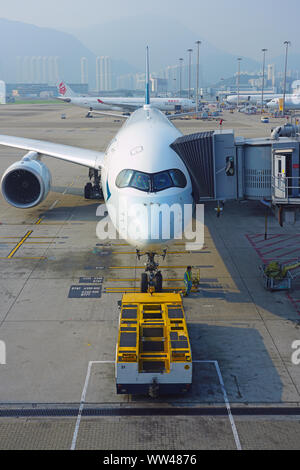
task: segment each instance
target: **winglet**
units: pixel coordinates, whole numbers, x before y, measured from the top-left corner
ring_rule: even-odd
[[[145,93],[145,104],[148,105],[150,104],[150,84],[149,65],[149,48],[147,45],[146,50],[146,69],[145,86],[146,86]]]

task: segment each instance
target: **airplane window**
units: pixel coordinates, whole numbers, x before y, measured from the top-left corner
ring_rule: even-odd
[[[187,182],[185,175],[179,170],[177,169],[171,169],[173,170],[169,170],[171,177],[175,186],[178,187],[184,188],[186,186]]]
[[[165,172],[161,172],[153,175],[153,192],[163,190],[173,186],[172,181],[168,172],[167,171]]]
[[[135,171],[132,179],[129,186],[140,190],[149,192],[150,190],[150,175]]]
[[[134,172],[133,170],[129,170],[125,169],[127,170],[122,170],[117,177],[116,182],[116,186],[120,187],[121,188],[128,187],[131,179]]]

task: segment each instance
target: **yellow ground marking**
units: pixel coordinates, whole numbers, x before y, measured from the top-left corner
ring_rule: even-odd
[[[24,244],[24,243],[30,236],[33,232],[34,231],[28,231],[20,241],[15,247],[9,254],[7,257],[9,259],[11,259],[19,248]]]

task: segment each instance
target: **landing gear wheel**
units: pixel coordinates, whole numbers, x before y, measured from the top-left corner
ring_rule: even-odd
[[[101,173],[97,170],[90,168],[89,171],[89,178],[91,181],[86,184],[84,190],[84,195],[86,199],[104,199],[103,194],[101,183]]]
[[[92,185],[91,183],[87,183],[85,186],[84,191],[84,195],[85,199],[91,199],[92,189]]]
[[[148,289],[148,277],[146,273],[142,273],[141,278],[141,293],[147,293]]]
[[[155,276],[154,279],[155,292],[159,292],[158,293],[162,292],[162,286],[163,280],[162,275],[160,271],[158,271]]]

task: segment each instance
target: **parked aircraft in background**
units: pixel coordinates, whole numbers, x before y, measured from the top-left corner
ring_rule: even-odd
[[[300,110],[300,94],[288,94],[290,95],[286,95],[285,100],[285,107],[284,105],[285,110]],[[283,97],[281,94],[280,98],[275,98],[272,100],[267,104],[268,108],[275,110],[279,110],[281,103],[283,103]]]
[[[61,81],[58,86],[58,90],[59,94],[58,98],[68,103],[70,103],[83,108],[88,108],[90,112],[94,111],[100,111],[111,110],[116,111],[131,112],[143,106],[144,102],[144,98],[140,97],[96,97],[77,95],[65,82]],[[185,112],[195,110],[196,104],[194,100],[183,98],[151,98],[151,106],[160,110],[169,112],[180,111]]]
[[[243,104],[247,103],[252,104],[257,104],[261,103],[261,98],[262,98],[261,94],[240,94],[239,97],[236,93],[235,95],[228,95],[226,99],[227,103],[232,104],[237,104],[239,101],[239,104]],[[282,97],[282,95],[276,94],[264,94],[264,103],[267,103],[273,99]]]

